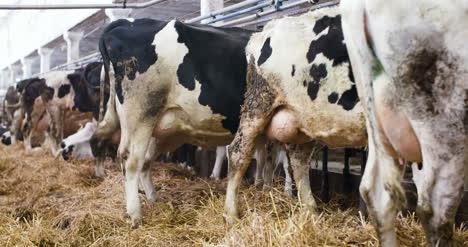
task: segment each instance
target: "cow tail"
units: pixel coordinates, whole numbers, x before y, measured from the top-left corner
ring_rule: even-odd
[[[115,87],[111,81],[110,74],[110,63],[111,63],[106,46],[104,38],[105,36],[105,32],[101,38],[99,42],[99,49],[102,56],[103,62],[103,67],[104,71],[101,71],[100,90],[100,99],[99,122],[99,126],[97,132],[103,137],[109,137],[118,129],[119,123],[116,111],[115,104]],[[107,101],[106,99],[107,93],[106,95],[107,90],[109,92]],[[104,72],[104,80],[103,77],[102,72]]]

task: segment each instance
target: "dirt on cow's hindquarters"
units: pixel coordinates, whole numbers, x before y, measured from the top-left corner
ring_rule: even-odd
[[[243,215],[238,224],[228,227],[222,217],[226,181],[217,182],[194,177],[189,171],[174,164],[157,163],[153,167],[153,179],[160,197],[160,203],[151,205],[141,197],[143,206],[145,225],[137,229],[131,229],[130,225],[124,217],[124,197],[123,178],[119,168],[109,163],[106,168],[107,175],[104,179],[94,178],[93,161],[78,161],[66,162],[60,159],[54,159],[48,154],[38,152],[26,153],[20,145],[4,147],[0,145],[0,246],[214,246],[378,246],[375,233],[369,222],[359,217],[356,209],[340,210],[339,198],[327,204],[319,203],[321,215],[317,217],[304,212],[295,199],[291,199],[280,191],[280,186],[270,192],[264,192],[244,186],[241,190],[240,199]],[[421,226],[413,217],[399,217],[397,225],[399,237],[403,246],[426,246]],[[468,246],[468,230],[457,229],[456,237],[464,246]]]

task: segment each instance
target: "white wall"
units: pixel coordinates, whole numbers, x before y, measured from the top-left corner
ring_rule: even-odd
[[[99,10],[95,9],[88,9],[86,10],[14,10],[12,11],[0,10],[0,70],[14,62],[61,35],[66,31]],[[111,3],[113,0],[0,0],[1,4],[59,4],[73,3],[77,4],[94,3]]]

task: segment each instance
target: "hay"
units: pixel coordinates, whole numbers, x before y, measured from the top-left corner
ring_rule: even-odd
[[[105,180],[94,177],[93,161],[79,161],[65,162],[40,152],[26,153],[20,145],[0,148],[0,246],[215,246],[377,246],[377,239],[370,223],[359,216],[356,209],[342,209],[342,198],[336,197],[332,202],[325,204],[319,203],[321,216],[313,216],[304,211],[294,199],[290,199],[277,188],[267,193],[253,188],[243,188],[240,197],[243,216],[237,224],[228,227],[224,222],[223,211],[225,182],[206,180],[195,177],[188,171],[176,165],[159,163],[154,166],[153,173],[154,181],[160,197],[158,203],[151,205],[141,196],[144,213],[145,225],[134,231],[123,216],[124,210],[123,178],[120,169],[109,163],[105,165],[107,174]],[[403,217],[399,214],[397,223],[398,233],[402,246],[425,246],[424,237],[420,224],[414,216]],[[456,230],[456,237],[464,246],[468,246],[468,230],[463,226]]]

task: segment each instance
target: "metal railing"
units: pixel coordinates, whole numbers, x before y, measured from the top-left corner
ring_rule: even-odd
[[[0,4],[0,10],[38,10],[45,9],[49,10],[53,9],[57,10],[58,9],[91,9],[114,8],[121,8],[126,9],[124,8],[135,9],[144,8],[169,0],[153,0],[141,3],[127,3],[127,0],[121,2],[123,3],[101,4],[39,4],[35,5],[29,4]]]
[[[213,24],[216,26],[237,26],[254,25],[256,24],[255,20],[261,19],[258,23],[263,23],[278,17],[276,15],[269,19],[261,18],[308,3],[312,5],[311,10],[330,6],[339,4],[339,0],[332,1],[316,5],[317,0],[298,0],[288,4],[284,4],[292,0],[248,0],[216,11],[209,14],[186,20],[185,23],[195,23],[210,18],[216,18],[206,23],[209,24]],[[60,65],[51,69],[51,71],[62,70],[71,70],[80,68],[91,62],[103,61],[100,54],[101,53],[97,52],[84,57],[70,63]],[[167,0],[158,0],[139,4],[137,5],[147,7]],[[246,16],[226,22],[218,23],[235,17],[244,15],[255,11],[255,14]],[[126,8],[137,8],[130,4],[126,4]],[[122,3],[113,5],[118,5],[122,8]],[[38,76],[41,74],[36,74],[32,76]],[[2,9],[2,5],[0,5],[0,9]],[[57,5],[55,9],[59,9]],[[286,16],[289,13],[285,13]],[[228,14],[224,16],[220,15]]]

